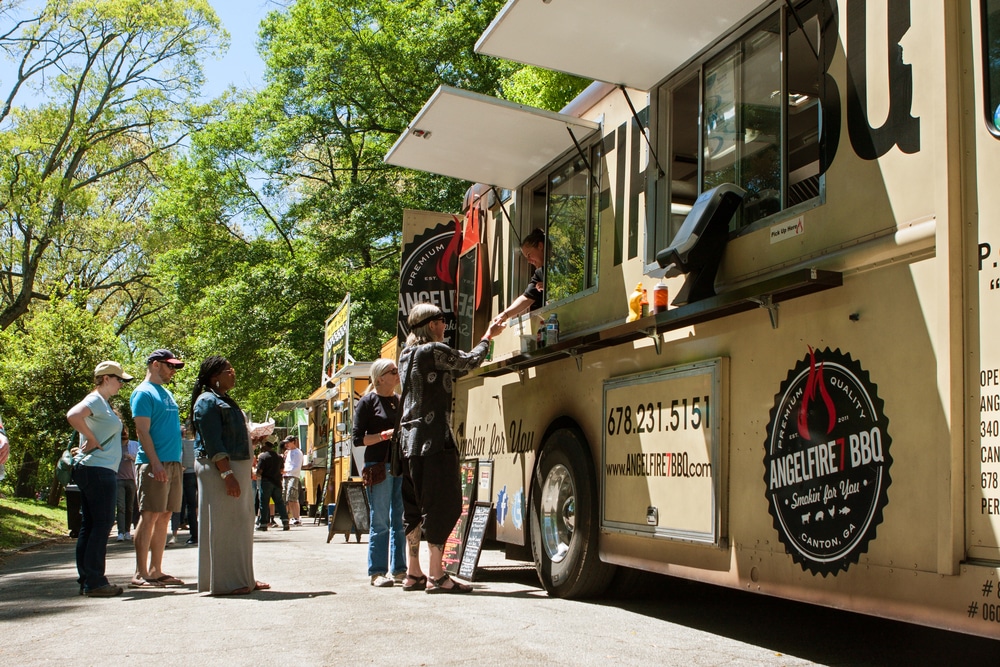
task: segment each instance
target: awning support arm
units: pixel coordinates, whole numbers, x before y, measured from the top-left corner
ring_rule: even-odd
[[[517,240],[519,248],[521,244],[521,239],[509,216],[503,203],[500,194],[497,190],[496,186],[491,185],[490,188],[496,198],[502,213],[502,216],[506,219],[511,232]]]
[[[792,0],[785,0],[785,3],[806,40],[810,48],[817,60],[819,60],[820,56],[818,48],[814,46],[810,37],[803,23],[791,1]]]
[[[657,169],[658,177],[664,177],[665,173],[660,164],[656,153],[650,142],[646,129],[639,117],[637,112],[623,84],[619,84],[619,89],[621,90],[631,112],[634,120],[639,127],[648,147]]]
[[[582,147],[576,138],[571,128],[567,126],[567,130],[590,176],[591,183],[599,188],[600,184],[593,172],[589,161]]]
[[[566,127],[567,131],[570,136],[573,143],[587,170],[591,174],[591,178],[593,178],[593,172],[589,161],[585,152],[575,136],[571,128],[567,125]]]

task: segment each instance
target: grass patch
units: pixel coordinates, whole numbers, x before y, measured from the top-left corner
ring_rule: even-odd
[[[68,534],[65,500],[56,508],[50,507],[44,502],[3,497],[0,501],[0,551],[13,549],[45,539]]]

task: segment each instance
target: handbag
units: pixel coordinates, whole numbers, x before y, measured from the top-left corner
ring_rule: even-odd
[[[410,386],[409,382],[412,368],[416,360],[416,356],[417,350],[415,349],[406,371],[406,375],[403,384],[403,389],[400,397],[399,410],[397,414],[396,422],[390,442],[389,455],[390,453],[390,474],[394,477],[399,477],[403,476],[403,459],[401,439],[401,420],[404,407],[404,402]]]
[[[73,467],[78,462],[72,452],[76,438],[75,432],[70,438],[70,443],[63,452],[56,464],[55,475],[58,482],[64,486],[69,485],[72,481]],[[100,444],[99,448],[103,450],[105,446],[109,444],[115,438],[117,434],[113,435]],[[83,456],[79,457],[82,461]]]
[[[380,483],[386,479],[385,459],[381,464],[369,465],[362,470],[362,474],[363,482],[366,487],[371,487]],[[388,451],[385,457],[388,458]]]
[[[56,465],[55,476],[58,482],[64,486],[68,485],[72,480],[72,476],[74,460],[71,450],[68,446],[61,455]]]

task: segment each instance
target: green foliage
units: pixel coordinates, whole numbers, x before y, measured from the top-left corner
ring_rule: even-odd
[[[0,329],[5,329],[27,314],[34,300],[63,297],[71,290],[90,296],[98,307],[105,307],[121,332],[142,313],[149,298],[141,244],[129,241],[148,216],[149,184],[200,111],[189,105],[202,80],[200,58],[220,44],[219,22],[205,0],[48,0],[37,15],[25,19],[0,36],[0,47],[14,62],[0,114],[0,262]]]
[[[564,107],[589,85],[590,81],[564,73],[528,66],[509,74],[502,83],[503,97],[511,101],[552,111],[559,111]]]
[[[35,309],[23,322],[23,330],[8,329],[0,334],[0,407],[11,446],[4,483],[12,486],[16,495],[33,497],[35,489],[49,487],[55,463],[73,430],[65,419],[66,411],[93,389],[93,371],[100,361],[113,358],[137,375],[137,369],[127,363],[118,340],[102,321],[69,300],[63,300]]]
[[[269,15],[260,26],[259,45],[267,68],[262,91],[231,91],[206,105],[195,104],[203,61],[228,39],[206,0],[49,0],[42,12],[8,35],[0,34],[0,48],[24,68],[19,79],[7,83],[13,104],[0,109],[0,318],[0,402],[13,445],[6,483],[24,492],[46,486],[69,429],[64,413],[90,389],[90,371],[103,357],[119,358],[139,377],[146,354],[159,346],[171,348],[188,362],[171,387],[185,415],[198,364],[207,355],[226,355],[238,373],[234,397],[258,420],[279,401],[310,395],[321,379],[323,323],[349,292],[352,298],[351,355],[360,360],[376,358],[383,342],[395,335],[402,213],[405,208],[455,212],[469,183],[386,165],[382,158],[437,86],[444,84],[559,110],[587,82],[475,54],[474,42],[504,4],[503,0],[296,0]],[[33,107],[17,105],[20,85],[44,101]]]

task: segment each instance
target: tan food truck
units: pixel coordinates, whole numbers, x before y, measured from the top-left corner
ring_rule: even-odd
[[[1000,314],[1000,186],[1000,0],[843,1],[511,0],[477,42],[478,52],[593,78],[595,82],[560,113],[545,112],[451,88],[439,88],[385,158],[391,163],[487,184],[473,187],[453,307],[458,344],[468,349],[494,317],[520,296],[535,269],[519,253],[520,241],[536,228],[546,232],[542,307],[511,320],[484,367],[458,381],[455,424],[465,455],[492,462],[496,536],[515,554],[529,554],[548,593],[569,598],[601,594],[619,565],[992,637],[1000,637]],[[651,311],[626,322],[637,284],[646,290]],[[538,326],[555,314],[559,328],[543,348],[535,344]],[[665,309],[653,307],[662,282],[674,303]]]

